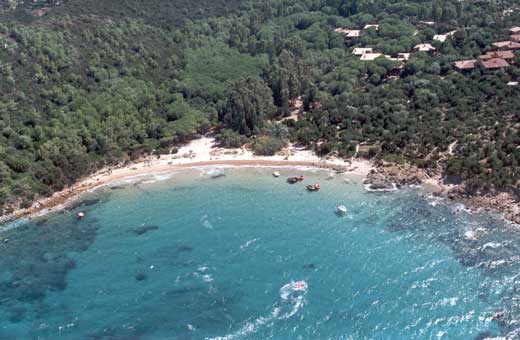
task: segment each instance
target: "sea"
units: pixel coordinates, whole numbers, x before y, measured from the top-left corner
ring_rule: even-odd
[[[520,229],[489,213],[470,213],[463,205],[432,196],[418,188],[405,188],[391,192],[368,192],[359,177],[306,168],[257,168],[209,167],[182,170],[130,179],[102,187],[85,194],[65,208],[30,220],[18,220],[4,227],[0,235],[0,340],[135,340],[192,339],[208,340],[257,339],[289,340],[294,339],[447,339],[451,340],[520,339]],[[289,185],[286,177],[304,175],[304,181]],[[305,185],[320,183],[320,191],[308,192]],[[338,214],[337,205],[345,205],[347,214]],[[78,211],[85,211],[85,218],[77,219]],[[273,171],[279,171],[280,177],[271,176]]]

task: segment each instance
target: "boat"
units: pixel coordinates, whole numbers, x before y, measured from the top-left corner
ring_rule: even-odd
[[[307,283],[305,281],[301,280],[293,283],[292,287],[294,291],[303,291],[307,290]]]
[[[338,216],[339,215],[343,215],[347,213],[347,208],[343,205],[338,205],[336,208]]]
[[[302,181],[304,180],[304,176],[297,176],[295,177],[291,177],[287,179],[287,182],[291,184],[293,184],[297,182]]]
[[[318,184],[311,184],[313,185],[309,185],[306,187],[308,191],[315,192],[313,191],[318,191],[320,189],[320,185]]]
[[[276,171],[274,173],[273,171],[273,176],[276,177],[280,177],[280,173]]]
[[[79,219],[83,219],[85,217],[85,213],[82,211],[81,211],[77,213],[77,218]]]

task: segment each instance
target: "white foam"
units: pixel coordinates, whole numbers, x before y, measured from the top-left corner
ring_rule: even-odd
[[[251,334],[256,332],[259,328],[266,325],[270,325],[277,320],[287,319],[295,315],[304,305],[305,301],[304,297],[308,287],[306,282],[295,282],[293,281],[280,288],[280,300],[278,305],[274,306],[269,316],[264,318],[263,316],[256,318],[253,322],[248,322],[241,328],[232,334],[211,338],[205,338],[205,340],[231,340],[239,338],[245,338]],[[292,307],[288,312],[283,312],[284,306],[288,303]]]
[[[241,245],[240,244],[240,249],[242,249],[242,250],[248,247],[252,244],[258,241],[258,240],[256,237],[255,239],[249,240],[245,243]]]
[[[484,250],[488,248],[496,249],[497,248],[501,247],[502,244],[497,242],[491,242],[484,244],[481,249]]]

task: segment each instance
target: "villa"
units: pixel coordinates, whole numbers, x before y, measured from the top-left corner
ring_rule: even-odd
[[[506,60],[499,58],[494,58],[492,59],[484,60],[480,60],[480,64],[483,68],[488,70],[493,69],[497,69],[506,68],[510,66],[508,62]]]
[[[432,52],[436,50],[437,49],[430,44],[426,43],[427,44],[419,44],[414,47],[414,51],[419,52]]]
[[[341,28],[337,28],[333,31],[340,33],[343,33],[345,36],[345,38],[350,39],[356,38],[360,36],[360,30],[353,30]]]
[[[460,71],[470,70],[475,69],[477,61],[478,60],[461,60],[463,61],[458,61],[454,62],[454,67]]]
[[[453,35],[453,34],[458,31],[454,30],[447,33],[443,34],[434,35],[433,40],[435,40],[439,41],[443,43],[447,40],[448,37]]]
[[[380,57],[384,55],[381,53],[364,53],[360,58],[360,60],[367,61],[372,61]]]
[[[505,50],[503,51],[497,51],[487,52],[486,54],[479,56],[479,59],[483,60],[496,59],[496,58],[503,59],[508,61],[516,59],[515,58],[515,54],[510,50]]]
[[[377,24],[368,24],[364,26],[364,29],[375,28],[373,29],[377,30],[379,29],[379,25]]]
[[[367,53],[373,53],[373,48],[354,48],[352,53],[357,56],[360,56]]]
[[[520,43],[515,42],[511,41],[503,41],[499,42],[496,42],[492,44],[495,47],[502,50],[507,49],[520,49]]]

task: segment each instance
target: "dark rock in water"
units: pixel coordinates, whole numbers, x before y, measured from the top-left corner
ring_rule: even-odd
[[[482,340],[495,338],[497,336],[492,333],[488,331],[484,331],[486,332],[481,332],[477,334],[477,336],[473,339],[476,340]]]
[[[147,279],[147,275],[143,273],[138,273],[135,275],[135,279],[138,281],[142,281]]]
[[[150,231],[157,230],[160,228],[157,226],[152,225],[150,226],[144,226],[132,229],[131,232],[135,234],[136,235],[142,235]]]
[[[39,227],[45,225],[48,221],[49,220],[45,218],[41,218],[43,219],[39,219],[36,223],[35,221],[35,225]]]
[[[384,175],[377,173],[373,173],[366,177],[367,178],[365,182],[370,190],[377,190],[379,191],[392,190],[395,188],[393,183],[387,179]]]
[[[47,292],[64,290],[67,286],[67,273],[76,266],[74,260],[68,254],[88,249],[96,237],[98,226],[90,221],[79,224],[68,216],[55,215],[39,227],[28,224],[10,231],[6,231],[5,236],[11,240],[0,247],[0,300],[3,306],[23,302],[29,304],[37,304],[46,297]],[[13,313],[13,320],[20,318]]]
[[[168,296],[176,296],[188,294],[191,294],[204,291],[204,289],[200,287],[192,286],[194,287],[184,287],[171,290],[166,292],[165,295]]]
[[[113,186],[109,188],[112,190],[121,190],[125,188],[124,186]]]
[[[188,252],[193,250],[193,247],[192,247],[188,245],[180,245],[182,246],[178,246],[177,249],[180,252]]]
[[[94,205],[100,202],[100,199],[89,199],[85,200],[79,201],[71,204],[66,207],[65,210],[70,211],[77,209],[81,207],[85,207]]]
[[[17,323],[23,320],[25,317],[27,310],[23,307],[15,306],[17,307],[10,308],[9,311],[9,321],[12,323]]]
[[[308,264],[304,264],[303,267],[305,269],[315,269],[316,267],[314,263],[310,263]]]
[[[38,283],[34,283],[26,284],[22,283],[19,287],[17,300],[24,302],[31,302],[43,299],[45,296],[45,288],[38,286]]]

